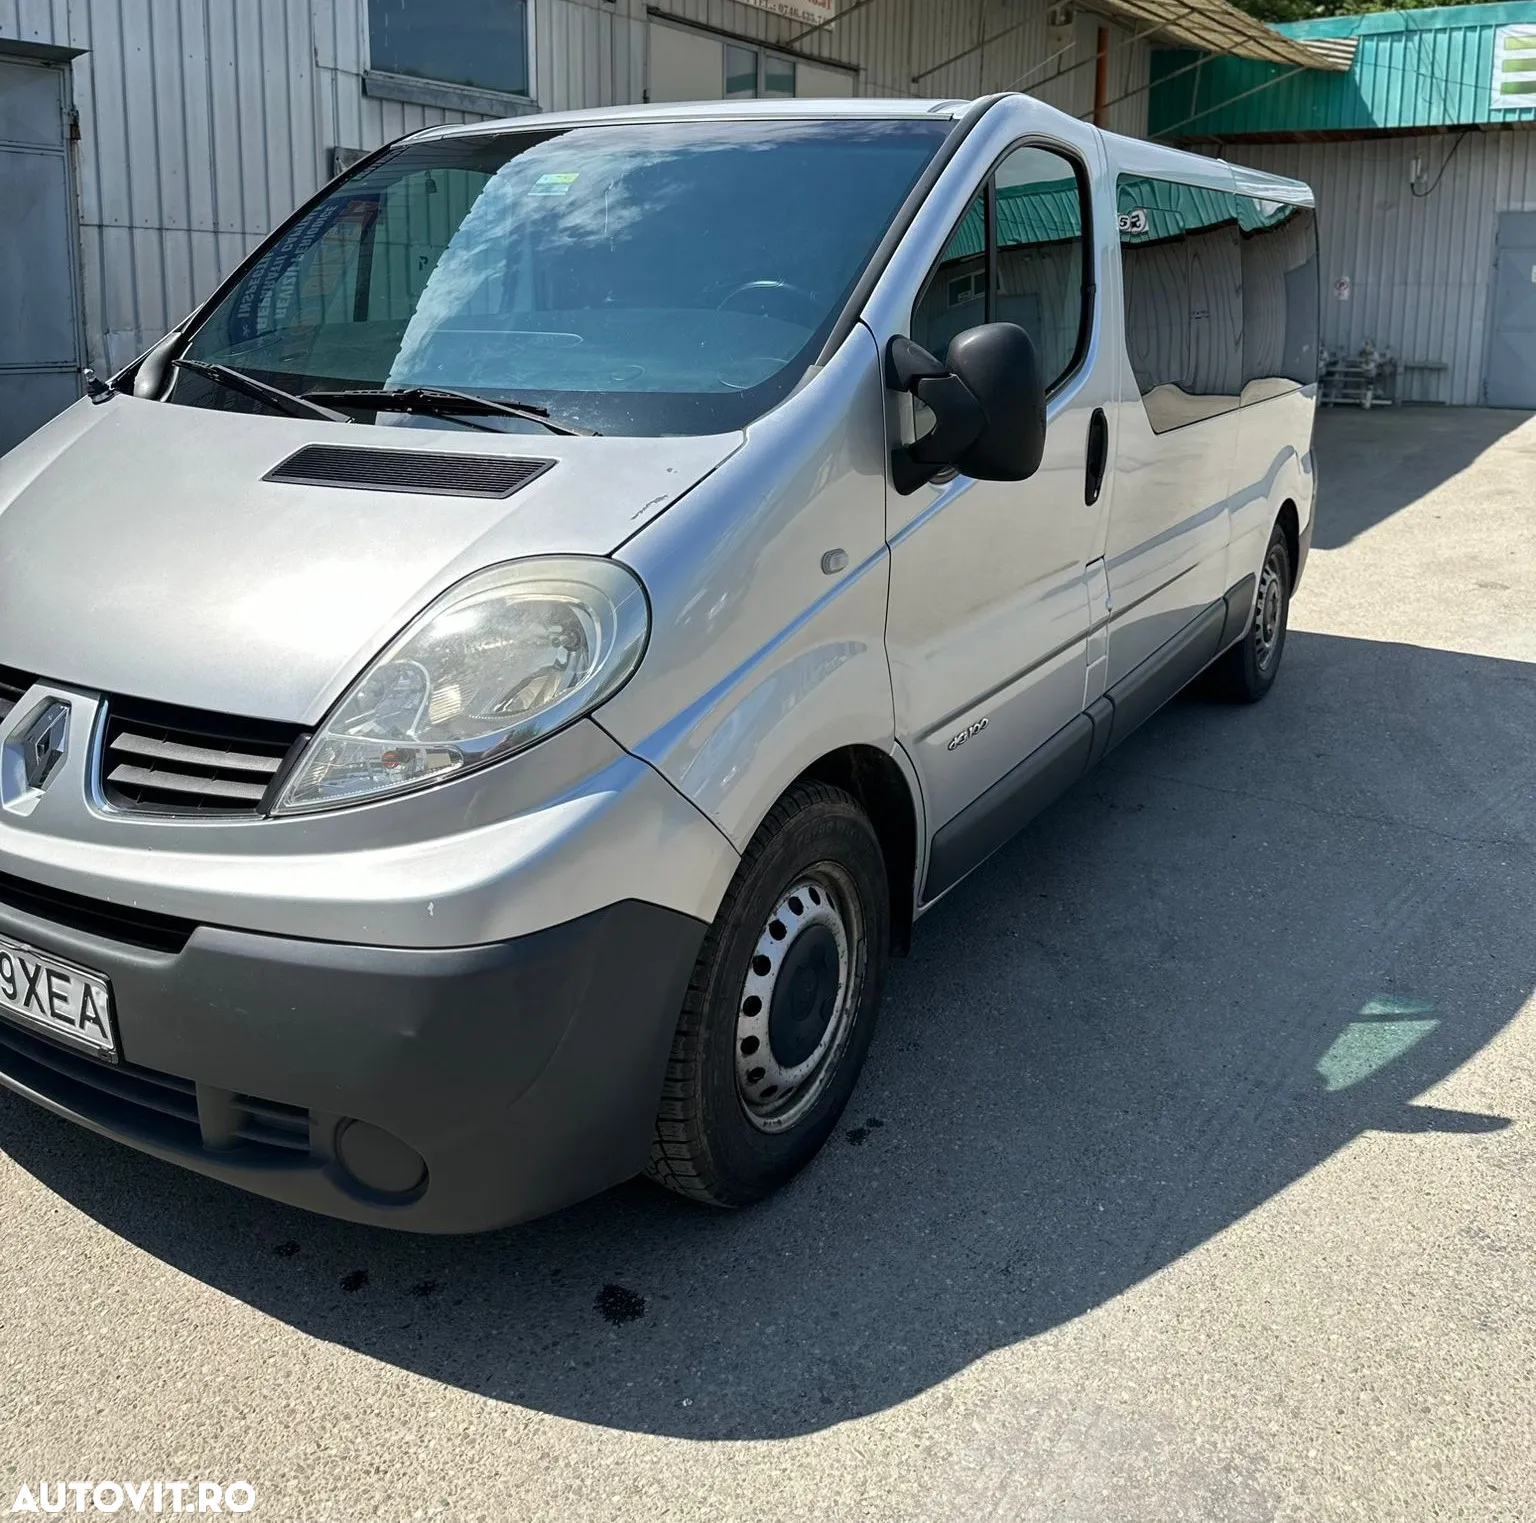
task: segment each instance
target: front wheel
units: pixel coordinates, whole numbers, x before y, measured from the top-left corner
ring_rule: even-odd
[[[660,1183],[693,1199],[734,1208],[759,1200],[788,1180],[815,1155],[837,1123],[854,1087],[873,1033],[889,948],[889,893],[882,850],[870,823],[852,796],[826,783],[799,782],[779,801],[751,842],[700,953],[673,1043],[647,1172]]]
[[[1253,614],[1244,637],[1216,660],[1210,672],[1215,695],[1233,701],[1254,703],[1263,698],[1275,681],[1284,650],[1293,573],[1287,541],[1278,523],[1272,531],[1258,579]]]

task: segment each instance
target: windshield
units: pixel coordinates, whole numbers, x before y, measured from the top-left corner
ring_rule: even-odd
[[[476,134],[403,146],[337,187],[273,241],[201,325],[184,352],[189,359],[232,367],[291,393],[385,387],[449,388],[542,407],[555,417],[608,434],[708,433],[740,428],[787,395],[816,356],[865,264],[950,125],[946,120],[694,122]],[[172,402],[264,412],[268,404],[185,368],[178,371]],[[522,432],[540,426],[526,419],[476,415],[472,426]],[[441,419],[363,413],[392,422],[452,426]]]

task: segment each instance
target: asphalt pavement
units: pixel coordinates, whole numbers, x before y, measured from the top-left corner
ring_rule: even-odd
[[[475,1239],[423,1239],[359,1229],[268,1204],[109,1144],[0,1092],[0,1515],[39,1481],[247,1481],[262,1520],[1094,1520],[1518,1520],[1536,1516],[1536,624],[1536,420],[1519,413],[1407,409],[1322,416],[1320,523],[1277,687],[1252,710],[1181,698],[926,918],[891,980],[883,1025],[845,1124],[823,1157],[780,1197],[745,1215],[711,1214],[637,1181],[550,1220]]]

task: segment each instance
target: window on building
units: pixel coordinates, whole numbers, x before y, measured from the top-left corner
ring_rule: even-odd
[[[527,0],[368,0],[371,69],[473,88],[525,96],[530,94]]]
[[[752,98],[793,98],[796,93],[796,65],[794,61],[756,49],[735,44],[727,44],[724,48],[725,75],[724,98],[729,99]]]
[[[1168,181],[1123,177],[1119,183],[1119,227],[1123,261],[1128,355],[1153,429],[1160,433],[1289,391],[1316,379],[1318,298],[1315,229],[1311,210]]]
[[[1080,179],[1073,163],[1058,153],[1028,145],[1012,151],[1000,164],[991,181],[992,231],[988,233],[988,189],[978,194],[956,228],[920,296],[913,314],[912,338],[942,360],[950,342],[960,331],[989,320],[1014,322],[1026,330],[1035,344],[1043,377],[1054,387],[1073,369],[1087,318],[1086,252]]]
[[[769,98],[781,97],[792,98],[796,93],[796,64],[791,60],[765,53],[764,58],[761,94]]]
[[[756,50],[734,45],[727,45],[724,50],[725,64],[725,98],[755,98],[758,92],[758,75],[760,56]]]

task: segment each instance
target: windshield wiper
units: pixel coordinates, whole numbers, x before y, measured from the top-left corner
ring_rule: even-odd
[[[429,415],[505,415],[537,423],[556,434],[579,437],[594,437],[598,432],[551,416],[547,410],[534,404],[505,401],[445,388],[413,386],[400,388],[332,390],[318,390],[304,394],[307,401],[382,411],[413,412]]]
[[[171,362],[175,367],[189,370],[257,400],[265,402],[279,412],[295,417],[319,418],[334,422],[352,423],[352,419],[343,413],[312,400],[292,394],[225,365],[188,359],[176,359]]]

